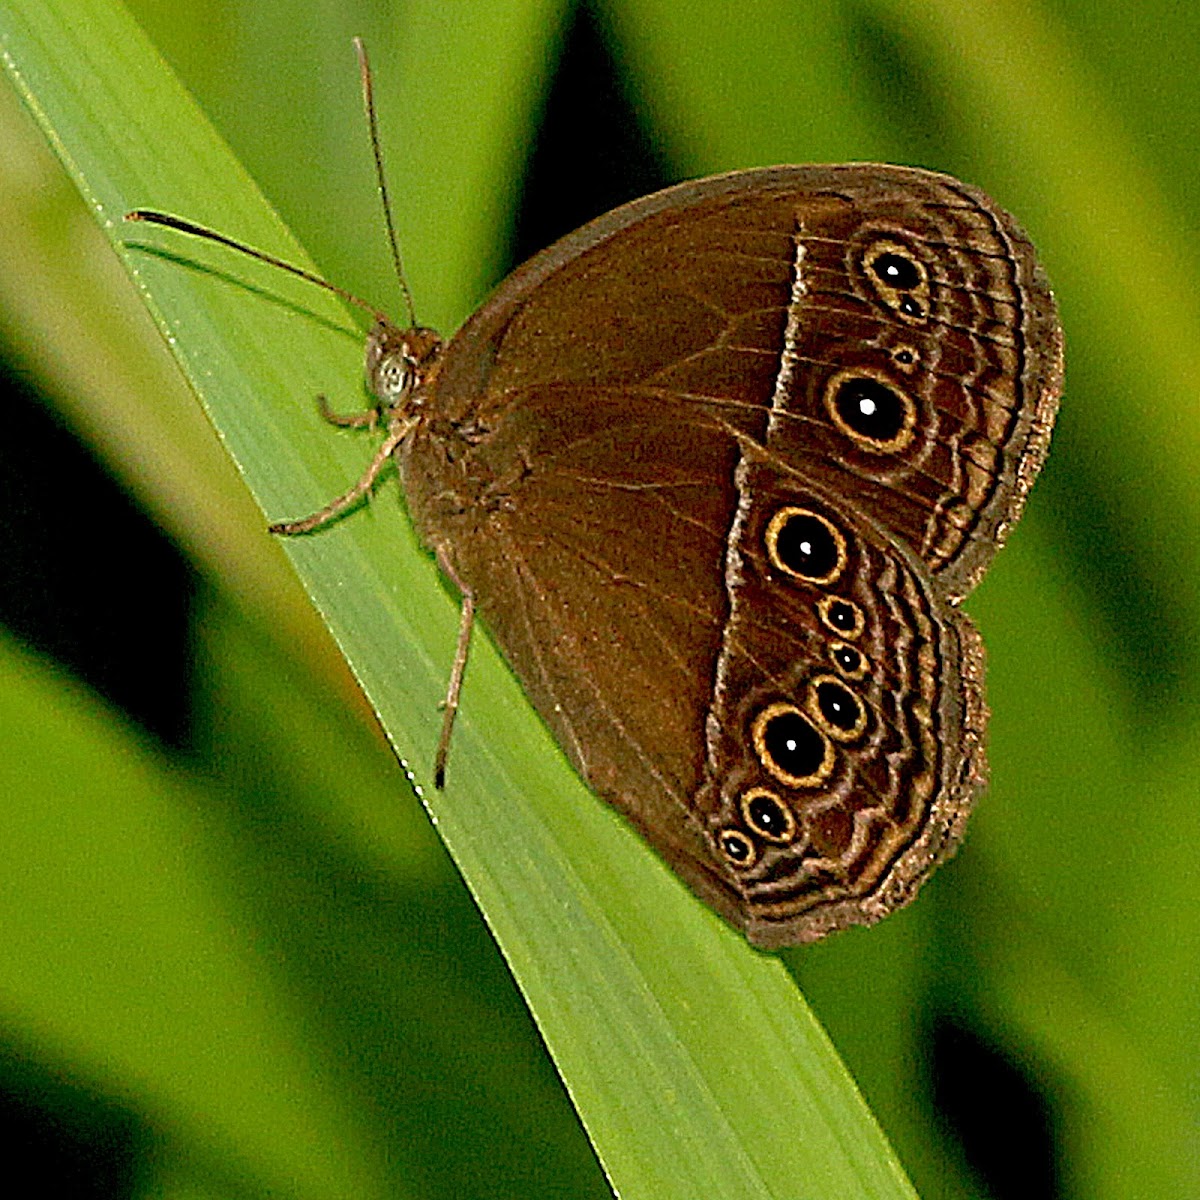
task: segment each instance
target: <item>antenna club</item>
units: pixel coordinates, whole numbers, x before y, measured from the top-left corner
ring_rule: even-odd
[[[370,314],[377,320],[387,320],[386,315],[376,306],[314,273],[210,228],[182,217],[150,209],[136,209],[126,214],[126,220],[158,225],[213,242],[292,274],[336,295]]]

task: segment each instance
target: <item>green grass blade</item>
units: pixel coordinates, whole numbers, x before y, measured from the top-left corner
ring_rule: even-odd
[[[426,797],[441,832],[500,942],[614,1185],[623,1196],[712,1196],[900,1197],[913,1194],[854,1088],[778,960],[756,954],[698,905],[624,824],[586,793],[559,756],[485,639],[479,640],[446,794]],[[302,252],[122,11],[102,1],[8,4],[0,24],[8,69],[149,299],[186,372],[265,512],[275,518],[309,511],[357,475],[366,452],[360,440],[330,434],[302,399],[322,391],[353,406],[361,347],[337,304],[289,279],[207,247],[119,224],[126,209],[150,205],[186,213],[300,262]],[[426,779],[455,625],[454,605],[385,489],[370,511],[288,550],[414,777]]]

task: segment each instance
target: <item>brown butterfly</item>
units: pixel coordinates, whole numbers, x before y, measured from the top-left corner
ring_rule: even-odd
[[[289,535],[314,530],[356,504],[395,459],[416,529],[463,596],[463,619],[436,771],[440,780],[476,608],[564,752],[593,790],[621,811],[704,901],[763,948],[814,940],[837,928],[873,922],[907,902],[936,864],[954,850],[986,773],[983,644],[959,605],[1005,540],[1045,456],[1062,385],[1062,338],[1053,297],[1027,237],[986,195],[945,175],[896,166],[851,164],[751,169],[684,184],[620,207],[559,242],[516,271],[451,340],[377,316],[366,346],[366,370],[378,407],[388,433],[362,480],[317,515],[272,527]],[[129,215],[198,234],[308,274],[181,219],[143,210]]]

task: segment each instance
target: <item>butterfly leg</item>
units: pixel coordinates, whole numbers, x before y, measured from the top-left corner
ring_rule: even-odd
[[[325,395],[318,395],[317,402],[321,416],[326,422],[341,428],[373,428],[379,423],[379,411],[375,408],[349,414],[341,414],[334,411],[329,405]]]
[[[319,511],[299,520],[275,523],[269,526],[270,532],[288,536],[308,533],[334,520],[358,503],[373,487],[378,476],[396,449],[408,435],[415,422],[415,417],[394,423],[360,480],[344,493]]]
[[[444,787],[446,765],[452,729],[458,708],[463,679],[469,651],[470,639],[474,620],[475,600],[473,592],[463,588],[460,623],[455,656],[443,706],[443,723],[435,756],[434,771],[434,784],[439,789]]]

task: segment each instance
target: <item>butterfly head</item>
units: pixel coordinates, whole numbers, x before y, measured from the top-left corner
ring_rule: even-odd
[[[402,330],[385,318],[377,319],[367,339],[365,354],[365,373],[367,385],[382,407],[393,414],[420,407],[425,392],[435,373],[443,345],[442,337],[432,329],[417,327]]]

